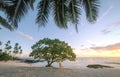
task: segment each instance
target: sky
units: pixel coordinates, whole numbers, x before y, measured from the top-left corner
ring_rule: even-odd
[[[57,27],[52,18],[52,16],[51,15],[49,21],[46,25],[46,27],[38,27],[38,24],[35,23],[36,14],[37,14],[36,10],[30,10],[26,16],[22,19],[17,30],[12,32],[5,28],[4,28],[0,25],[2,28],[0,31],[0,41],[2,41],[4,43],[10,40],[12,45],[13,45],[17,42],[21,45],[23,50],[23,55],[21,56],[27,56],[32,50],[31,51],[31,46],[41,39],[45,38],[49,38],[53,39],[57,38],[61,40],[61,41],[65,41],[67,43],[72,47],[74,52],[76,53],[78,57],[120,57],[120,17],[120,9],[119,11],[120,4],[120,0],[100,0],[101,2],[99,9],[99,15],[96,22],[93,24],[91,24],[87,21],[86,20],[84,12],[81,13],[84,14],[80,17],[80,21],[78,25],[78,28],[79,32],[77,33],[73,24],[68,24],[68,29],[62,29]]]

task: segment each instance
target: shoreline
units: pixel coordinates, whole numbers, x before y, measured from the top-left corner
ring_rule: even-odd
[[[45,64],[44,63],[39,65],[39,63],[37,64],[37,63],[34,64],[34,63],[29,64],[29,63],[21,62],[21,61],[7,61],[6,63],[5,61],[0,61],[0,66],[13,66],[14,67],[16,66],[16,67],[45,67]],[[113,69],[120,69],[119,67],[117,68],[113,66],[111,66],[112,63],[106,65],[106,64],[98,64],[97,62],[96,64],[88,64],[87,66],[83,67],[81,66],[77,68],[75,67],[72,67],[72,66],[62,65],[62,67],[61,68],[68,68],[68,69],[86,69],[86,68],[89,68],[89,69],[94,69],[94,67],[96,67],[96,65],[97,65],[98,68],[95,69],[99,69],[99,67],[101,67],[104,68],[104,66],[107,66],[109,68],[109,67],[112,67]],[[54,68],[59,68],[59,64],[56,63],[56,65],[54,63],[53,66]],[[120,64],[115,63],[116,65],[120,66]],[[93,66],[90,68],[88,66]],[[114,63],[113,63],[114,64]]]
[[[62,67],[64,68],[48,67],[34,67],[32,66],[31,68],[30,64],[22,63],[17,62],[19,61],[10,61],[8,62],[0,62],[0,77],[120,77],[120,69],[114,68],[106,68],[100,69],[102,68],[97,69],[89,68],[84,68],[78,69],[72,68],[74,69],[70,68],[66,68]],[[20,65],[21,64],[23,65]]]

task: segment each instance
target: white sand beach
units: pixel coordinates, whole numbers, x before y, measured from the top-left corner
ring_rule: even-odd
[[[73,69],[69,68],[71,69],[67,68],[54,68],[50,67],[52,68],[44,67],[33,67],[32,65],[32,68],[29,64],[17,62],[16,61],[12,62],[14,61],[10,61],[8,62],[0,62],[0,77],[120,77],[120,69],[114,68],[106,68],[100,69],[102,68],[97,69],[85,68],[74,69],[73,67]]]

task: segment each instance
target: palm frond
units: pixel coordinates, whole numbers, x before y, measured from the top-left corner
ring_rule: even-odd
[[[7,8],[6,11],[7,17],[9,21],[9,23],[10,21],[12,25],[16,28],[18,27],[18,23],[21,19],[28,11],[30,4],[29,4],[31,0],[12,0],[12,5]]]
[[[29,4],[30,4],[31,9],[35,10],[34,9],[34,6],[33,5],[35,1],[36,0],[30,0]]]
[[[0,24],[4,27],[10,30],[11,31],[13,31],[14,30],[10,24],[2,17],[0,15]]]
[[[11,4],[11,1],[9,0],[0,0],[0,9],[1,11],[5,11]]]
[[[0,3],[0,11],[3,7],[4,9],[4,6],[7,4],[1,0]]]
[[[86,17],[89,22],[93,22],[97,20],[96,19],[98,15],[98,10],[99,4],[99,0],[83,0],[83,5],[85,9],[86,13]]]
[[[54,0],[52,6],[53,4],[52,8],[53,6],[53,11],[54,19],[58,27],[63,28],[67,28],[67,22],[68,20],[67,15],[67,11],[66,0]]]
[[[47,24],[49,13],[50,15],[50,0],[41,0],[38,4],[38,8],[37,6],[38,11],[36,21],[37,24],[38,22],[39,26],[45,26],[46,22]]]
[[[69,6],[68,5],[69,12],[70,20],[75,26],[77,32],[78,30],[77,25],[79,21],[79,15],[81,15],[81,11],[79,1],[75,0],[71,0]]]

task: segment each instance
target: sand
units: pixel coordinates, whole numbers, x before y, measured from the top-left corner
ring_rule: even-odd
[[[78,69],[60,68],[54,68],[50,67],[52,68],[42,67],[33,67],[32,65],[32,67],[28,64],[17,62],[13,62],[9,61],[11,62],[0,62],[0,77],[120,77],[120,69],[114,68],[110,68],[96,69],[84,68]]]

